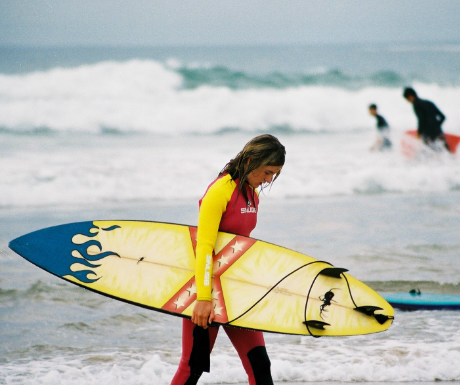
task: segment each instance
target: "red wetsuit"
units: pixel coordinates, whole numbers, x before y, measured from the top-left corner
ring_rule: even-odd
[[[257,192],[246,185],[249,202],[245,199],[242,193],[238,191],[239,181],[234,181],[229,174],[225,174],[211,183],[200,202],[200,209],[197,239],[195,276],[197,291],[197,300],[212,300],[212,255],[218,231],[234,233],[248,237],[257,223],[257,212],[259,200]],[[196,384],[203,371],[209,371],[209,355],[214,345],[219,328],[215,326],[204,329],[193,324],[190,319],[183,318],[182,355],[179,367],[170,385],[191,385]],[[270,362],[266,353],[265,344],[262,332],[236,328],[229,326],[222,326],[237,351],[249,378],[249,385],[268,385],[273,384],[270,372]]]

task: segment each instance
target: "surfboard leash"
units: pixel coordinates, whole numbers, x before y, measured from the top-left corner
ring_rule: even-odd
[[[389,316],[382,314],[374,313],[379,310],[384,310],[380,307],[371,305],[358,306],[355,301],[352,294],[350,285],[348,280],[346,276],[344,274],[343,277],[346,281],[350,297],[355,307],[354,310],[355,310],[368,316],[373,316],[380,325],[383,325],[386,321],[394,319],[394,316]]]
[[[245,311],[233,319],[224,324],[229,325],[231,325],[232,322],[234,322],[242,317],[252,310],[259,303],[273,290],[286,279],[293,274],[304,268],[316,263],[325,263],[329,264],[329,263],[322,261],[312,261],[297,268],[290,272],[284,276],[275,284],[259,299],[255,302]]]
[[[304,322],[303,322],[306,326],[307,330],[312,337],[317,338],[321,337],[320,335],[316,335],[311,331],[310,327],[315,329],[324,330],[326,326],[330,326],[330,324],[323,321],[317,320],[307,320],[307,310],[311,292],[317,278],[321,275],[325,275],[337,278],[340,278],[340,273],[347,269],[340,269],[331,267],[329,268],[325,268],[318,272],[312,282],[309,289],[306,300],[305,304],[304,315]],[[333,266],[329,263],[322,261],[328,265]],[[328,299],[329,303],[332,298]],[[322,307],[325,303],[324,301]]]

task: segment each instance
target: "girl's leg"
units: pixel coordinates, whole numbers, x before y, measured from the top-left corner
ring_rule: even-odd
[[[270,368],[270,361],[266,351],[264,339],[262,332],[236,328],[227,326],[224,326],[224,329],[238,353],[248,376],[250,385],[273,385]]]
[[[209,372],[209,357],[216,339],[218,331],[218,327],[210,327],[204,329],[193,324],[190,319],[184,318],[182,332],[182,354],[179,366],[173,379],[170,385],[195,385],[203,372],[204,371]]]

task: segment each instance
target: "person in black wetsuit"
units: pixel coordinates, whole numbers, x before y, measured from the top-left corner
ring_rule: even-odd
[[[379,135],[375,143],[371,148],[371,151],[378,151],[391,150],[392,144],[389,138],[389,126],[387,122],[384,117],[378,114],[376,104],[372,104],[368,106],[369,110],[369,114],[375,117],[377,121],[377,129]]]
[[[445,115],[441,112],[433,102],[426,100],[420,99],[414,89],[408,87],[404,89],[403,95],[406,100],[413,105],[413,108],[418,120],[418,134],[422,139],[425,144],[433,148],[436,148],[435,142],[441,142],[449,151],[441,126],[445,119]]]

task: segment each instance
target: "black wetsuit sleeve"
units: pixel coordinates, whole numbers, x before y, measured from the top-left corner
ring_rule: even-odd
[[[444,114],[437,108],[435,104],[429,101],[425,100],[417,99],[413,105],[415,113],[418,119],[418,133],[423,136],[433,139],[442,133],[441,126],[445,119]]]
[[[444,122],[446,118],[444,114],[439,110],[435,104],[433,104],[433,107],[436,113],[436,117],[440,125]]]
[[[377,128],[380,129],[387,128],[389,126],[386,120],[380,115],[376,115],[377,123]]]

